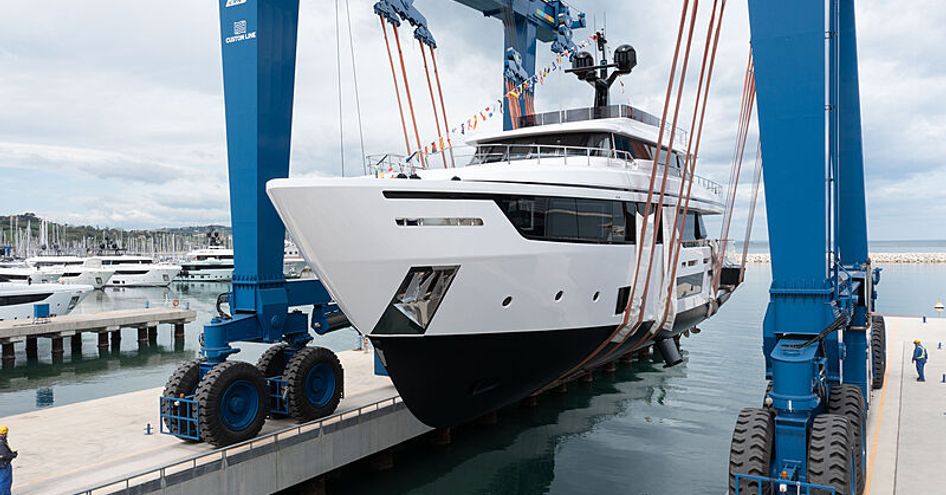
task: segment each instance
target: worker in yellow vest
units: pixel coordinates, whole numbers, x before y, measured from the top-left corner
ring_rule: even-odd
[[[920,340],[916,339],[914,342],[915,347],[912,360],[915,362],[918,375],[917,381],[921,382],[925,382],[924,368],[928,358],[928,354],[926,348],[922,345]]]
[[[17,452],[10,449],[6,439],[9,431],[8,427],[4,425],[0,425],[0,495],[10,495],[12,486],[12,468],[11,461],[17,457]]]

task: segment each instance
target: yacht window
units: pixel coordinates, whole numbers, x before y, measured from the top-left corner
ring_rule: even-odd
[[[613,148],[611,134],[607,133],[560,133],[520,137],[498,140],[487,143],[483,143],[478,146],[472,164],[491,163],[510,160],[517,160],[537,158],[541,152],[541,157],[570,156],[586,156],[590,151],[591,156],[609,156]]]
[[[28,294],[4,296],[0,296],[0,306],[8,306],[26,304],[32,303],[44,300],[53,294],[49,293],[43,293],[41,294]]]
[[[682,241],[696,241],[706,239],[707,234],[701,213],[689,211],[686,216],[681,237]]]
[[[641,160],[653,160],[652,150],[653,146],[641,141],[624,135],[616,134],[614,136],[616,150],[625,152],[631,155],[634,159]]]
[[[633,214],[635,207],[630,203],[619,201],[592,199],[581,199],[562,197],[512,197],[504,196],[496,199],[497,204],[523,237],[534,240],[611,244],[625,244],[634,242],[635,218]]]
[[[664,219],[662,213],[660,220],[660,222],[656,230],[656,244],[663,244],[663,229],[662,227]],[[637,211],[643,218],[645,211],[645,203],[637,203]],[[657,207],[656,205],[651,205],[649,215],[653,216]],[[647,232],[651,232],[653,228],[652,226],[648,226]]]

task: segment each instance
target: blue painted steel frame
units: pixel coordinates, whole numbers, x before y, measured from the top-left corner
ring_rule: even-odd
[[[239,350],[229,345],[236,341],[273,342],[285,341],[298,348],[311,340],[307,315],[297,311],[289,312],[290,306],[317,304],[317,319],[324,320],[324,312],[337,310],[330,304],[330,297],[320,282],[313,280],[286,282],[283,271],[285,229],[265,192],[267,180],[288,176],[289,165],[299,6],[299,0],[219,0],[227,133],[231,214],[234,242],[234,271],[230,299],[231,319],[216,318],[204,328],[201,353],[207,358],[202,368],[204,372]]]
[[[814,416],[824,411],[831,384],[857,383],[868,397],[868,353],[867,322],[872,306],[872,272],[867,254],[867,230],[853,0],[795,0],[748,0],[757,93],[773,279],[763,327],[763,345],[767,376],[773,383],[771,395],[776,413],[776,440],[772,475],[788,469],[804,482],[807,478],[807,434]],[[837,331],[813,340],[839,318],[842,323],[843,344]]]

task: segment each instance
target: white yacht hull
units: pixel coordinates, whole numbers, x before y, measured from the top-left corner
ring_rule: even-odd
[[[58,316],[67,314],[73,310],[87,295],[93,291],[93,287],[85,285],[65,286],[58,284],[41,284],[25,286],[20,284],[0,284],[0,320],[28,320],[34,317],[34,306],[38,304],[49,304],[49,316]]]
[[[289,179],[270,181],[268,193],[303,255],[354,326],[372,338],[407,406],[425,423],[436,426],[454,425],[519,399],[571,371],[601,364],[599,360],[584,361],[601,344],[607,349],[596,358],[614,359],[629,351],[654,343],[654,321],[666,339],[693,327],[708,316],[714,303],[710,288],[713,255],[710,245],[682,249],[676,284],[663,284],[667,261],[662,244],[656,247],[650,285],[654,295],[646,300],[644,318],[625,333],[614,335],[623,318],[627,295],[637,264],[637,245],[538,241],[524,238],[492,198],[505,195],[560,196],[624,202],[644,202],[646,195],[624,178],[625,189],[476,181],[426,180],[438,175],[427,173],[424,180],[332,179]],[[431,319],[420,325],[394,303],[401,294],[410,291],[412,273],[441,270],[449,280],[438,303],[425,309]],[[472,167],[448,173],[488,175],[487,167]],[[646,279],[646,269],[638,277],[641,289]],[[645,243],[644,261],[649,259],[649,243]],[[641,306],[638,290],[633,307]],[[716,206],[695,201],[703,209]],[[664,238],[669,238],[670,228],[664,227]],[[665,211],[673,216],[674,206]]]
[[[115,269],[115,273],[108,282],[106,286],[113,287],[168,287],[181,270],[180,266],[170,265],[161,265],[139,266],[134,265],[124,266],[118,265],[110,267]]]

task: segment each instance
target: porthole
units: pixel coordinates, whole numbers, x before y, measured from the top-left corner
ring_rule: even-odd
[[[507,296],[502,302],[502,306],[504,307],[508,307],[511,303],[512,302],[512,298],[511,296]]]
[[[564,292],[560,290],[560,291],[557,292],[555,296],[555,301],[560,301],[563,297]]]
[[[596,291],[593,296],[593,302],[597,302],[599,300],[600,296],[600,292],[598,291]]]

